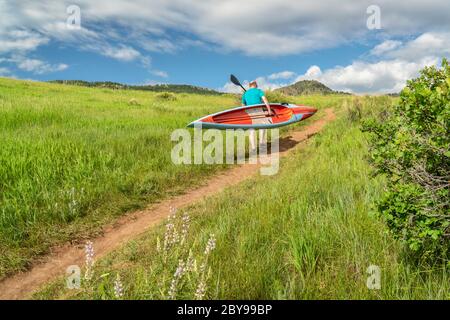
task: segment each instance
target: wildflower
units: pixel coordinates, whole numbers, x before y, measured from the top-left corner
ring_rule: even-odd
[[[201,278],[196,291],[195,294],[195,298],[198,300],[203,300],[204,297],[206,292],[206,283],[204,277]]]
[[[215,249],[216,244],[216,240],[214,234],[211,234],[206,246],[204,254],[207,256],[209,255],[211,251]]]
[[[174,274],[174,277],[179,279],[180,278],[182,277],[186,270],[185,265],[185,263],[180,258],[179,263],[179,264]]]
[[[204,262],[200,265],[199,272],[202,274],[206,272],[206,266],[207,268],[206,262]]]
[[[90,280],[91,279],[93,274],[94,258],[94,254],[95,254],[92,241],[88,241],[85,245],[85,255],[86,269],[85,278],[86,280]]]
[[[172,246],[180,241],[180,236],[175,225],[177,216],[177,211],[174,207],[170,207],[170,211],[169,216],[167,220],[166,229],[164,237],[164,241],[163,248],[166,253]]]
[[[164,243],[163,248],[164,246],[164,251],[167,252],[170,248],[172,246],[174,229],[175,229],[175,225],[171,222],[169,217],[169,221],[166,225],[166,230],[164,236]]]
[[[114,293],[116,298],[119,299],[123,297],[123,285],[121,281],[120,275],[118,273],[116,279],[114,282]]]
[[[181,243],[182,245],[185,241],[186,240],[189,229],[190,223],[190,218],[187,212],[185,212],[182,218],[182,222],[181,239]]]
[[[157,237],[157,252],[161,252],[161,246],[160,239],[161,238]]]
[[[186,267],[184,261],[180,258],[178,266],[173,276],[173,278],[171,282],[171,285],[168,292],[168,296],[171,300],[175,299],[176,294],[178,288],[177,287],[180,279],[182,278],[186,271]]]
[[[186,261],[186,272],[190,272],[194,270],[195,270],[196,266],[196,260],[193,258],[192,251],[191,252],[190,250],[189,255]]]

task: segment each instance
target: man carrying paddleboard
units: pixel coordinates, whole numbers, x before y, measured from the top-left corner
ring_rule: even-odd
[[[272,115],[272,111],[269,103],[263,91],[259,89],[256,81],[251,81],[249,84],[250,89],[245,92],[242,96],[242,105],[247,106],[261,104],[265,104],[267,108],[268,116]],[[255,143],[256,145],[255,136],[255,130],[251,129],[249,133],[249,139],[252,151],[256,149]],[[265,129],[261,129],[263,130],[259,130],[260,144],[264,143]]]

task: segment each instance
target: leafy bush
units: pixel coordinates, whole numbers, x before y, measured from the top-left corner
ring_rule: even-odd
[[[159,100],[169,101],[173,101],[177,100],[177,96],[172,93],[168,92],[163,92],[155,96]]]
[[[359,122],[362,118],[363,114],[363,106],[361,100],[362,99],[358,97],[354,97],[352,103],[348,104],[346,99],[344,102],[344,107],[346,112],[347,118],[351,123],[355,122]]]
[[[377,205],[379,211],[386,221],[393,234],[407,244],[408,251],[422,261],[432,262],[442,258],[450,267],[450,222],[449,203],[450,153],[449,149],[450,139],[449,133],[450,111],[450,69],[448,61],[443,59],[442,68],[428,67],[421,71],[420,77],[410,80],[400,95],[400,102],[394,108],[380,115],[383,119],[372,119],[365,122],[363,126],[364,131],[370,132],[371,160],[378,174],[384,174],[388,177],[387,191]]]
[[[140,105],[138,101],[134,98],[131,98],[128,102],[129,105],[134,106],[138,106]]]

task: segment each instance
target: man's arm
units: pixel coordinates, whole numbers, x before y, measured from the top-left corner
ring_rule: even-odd
[[[270,115],[272,115],[272,111],[269,103],[267,98],[265,97],[267,96],[262,96],[262,99],[265,104],[267,108],[269,116]]]

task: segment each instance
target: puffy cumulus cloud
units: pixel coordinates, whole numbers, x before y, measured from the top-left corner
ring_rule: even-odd
[[[392,93],[401,91],[405,85],[407,80],[416,77],[420,69],[426,66],[436,65],[440,59],[434,58],[427,58],[416,62],[411,62],[399,59],[382,61],[373,63],[357,61],[347,66],[339,66],[326,70],[315,76],[309,75],[301,75],[295,80],[317,80],[335,90],[357,93]]]
[[[386,57],[402,59],[412,61],[432,56],[435,57],[448,57],[450,54],[450,32],[426,32],[418,37],[395,48],[395,50],[391,50],[385,53]]]
[[[322,72],[319,66],[314,65],[310,67],[305,74],[305,77],[312,78],[316,78],[320,76],[321,76]]]
[[[450,33],[437,32],[435,33],[427,32],[409,41],[386,40],[373,48],[370,52],[371,55],[377,57],[380,61],[372,61],[356,60],[352,64],[345,66],[338,66],[312,74],[310,71],[313,67],[304,74],[299,76],[296,80],[312,79],[317,80],[335,90],[345,91],[357,93],[382,93],[399,92],[406,84],[407,80],[416,77],[421,69],[427,66],[438,65],[442,57],[450,57]]]
[[[438,65],[443,57],[450,58],[450,33],[446,32],[427,32],[409,41],[404,42],[393,40],[387,40],[376,46],[369,52],[382,60],[372,62],[358,60],[347,66],[338,66],[324,71],[318,74],[314,75],[307,73],[298,77],[296,80],[307,79],[316,79],[336,90],[340,90],[359,93],[378,93],[399,92],[406,85],[406,81],[417,76],[420,70],[426,66]]]

